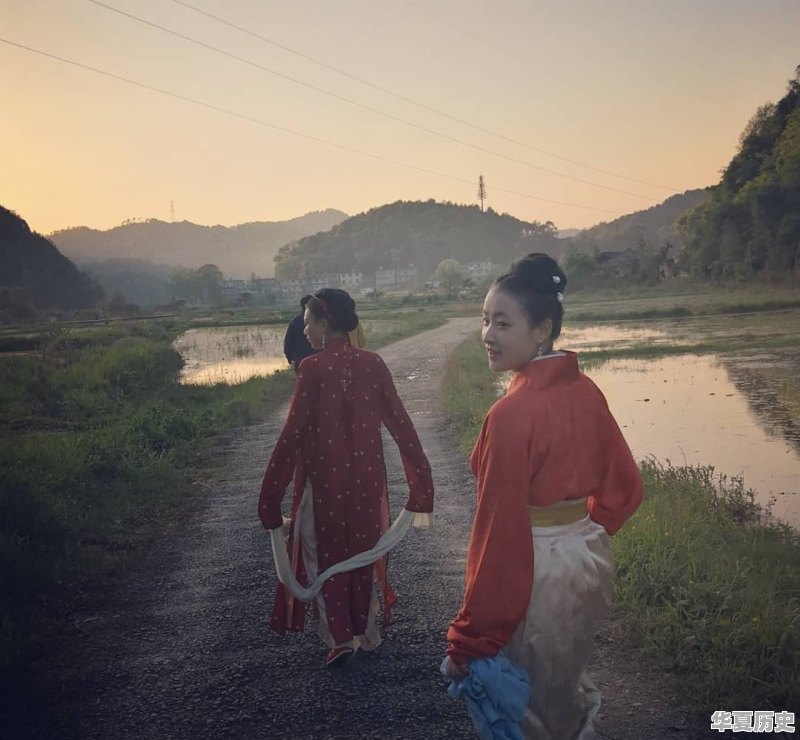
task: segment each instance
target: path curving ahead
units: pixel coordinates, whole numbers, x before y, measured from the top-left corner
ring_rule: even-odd
[[[76,616],[76,648],[50,661],[43,682],[48,686],[48,708],[30,716],[26,737],[97,740],[199,740],[225,738],[337,740],[347,738],[446,740],[476,737],[463,705],[448,699],[437,667],[443,655],[446,626],[458,608],[463,586],[465,552],[474,503],[474,483],[442,414],[439,395],[445,360],[454,347],[479,326],[475,319],[451,319],[446,325],[381,349],[431,462],[436,488],[436,527],[430,531],[412,530],[390,557],[390,578],[398,596],[393,623],[384,633],[385,642],[374,654],[359,653],[342,671],[322,668],[323,647],[315,633],[315,621],[303,635],[278,636],[267,627],[276,582],[267,537],[255,513],[262,471],[287,411],[284,405],[265,423],[237,430],[216,448],[190,515],[158,543],[156,551],[115,594],[112,603]],[[600,640],[595,674],[606,695],[607,705],[601,726],[606,739],[700,738],[706,733],[686,727],[683,714],[673,711],[656,676],[636,663],[636,658],[608,638]],[[395,445],[389,437],[385,441],[393,512],[405,502],[406,487]]]

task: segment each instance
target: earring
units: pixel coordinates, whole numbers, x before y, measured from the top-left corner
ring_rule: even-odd
[[[539,346],[536,354],[537,358],[540,357],[544,356],[545,352],[545,344],[543,341]]]
[[[322,337],[322,347],[323,351],[325,349],[326,341],[326,336],[323,332]]]

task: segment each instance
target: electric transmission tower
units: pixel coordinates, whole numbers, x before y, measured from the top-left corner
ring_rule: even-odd
[[[484,202],[486,198],[486,189],[484,177],[480,173],[478,183],[478,191],[477,195],[480,200],[480,204],[481,212],[485,211],[484,210]]]

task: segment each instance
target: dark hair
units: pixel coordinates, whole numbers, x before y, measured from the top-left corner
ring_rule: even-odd
[[[342,333],[353,331],[357,327],[359,320],[355,308],[355,303],[350,295],[344,290],[332,288],[323,288],[315,293],[308,303],[308,308],[316,319],[326,319],[333,330]]]
[[[493,286],[502,290],[517,300],[525,311],[532,325],[536,326],[549,318],[552,323],[550,341],[555,340],[560,335],[564,312],[562,302],[567,283],[567,277],[554,259],[543,253],[532,253],[513,263],[509,272],[497,278]]]
[[[300,306],[302,310],[306,310],[305,309],[308,303],[313,297],[312,295],[306,295],[301,298],[300,302]]]

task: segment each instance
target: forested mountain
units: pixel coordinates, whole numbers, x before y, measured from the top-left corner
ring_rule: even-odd
[[[570,251],[587,254],[595,252],[620,252],[629,249],[637,249],[644,245],[653,250],[661,249],[667,242],[675,248],[674,255],[684,247],[684,236],[679,233],[678,222],[687,211],[708,200],[710,196],[708,189],[696,189],[672,196],[656,206],[621,217],[609,222],[604,222],[582,231],[574,237],[564,240],[569,243]]]
[[[103,291],[84,274],[46,238],[30,230],[28,224],[14,212],[0,206],[0,317],[15,319],[31,316],[38,310],[89,308],[101,297]]]
[[[288,242],[329,229],[347,217],[345,213],[330,208],[285,221],[247,223],[232,227],[198,225],[186,221],[175,223],[155,220],[127,223],[106,231],[102,231],[80,227],[54,232],[50,239],[68,256],[78,262],[98,262],[110,259],[136,259],[164,265],[194,269],[208,263],[216,264],[227,277],[248,278],[254,273],[262,277],[272,277],[273,259],[278,249]]]
[[[427,280],[442,260],[451,258],[463,263],[486,260],[501,265],[532,251],[548,251],[557,255],[564,253],[563,240],[558,240],[553,223],[525,222],[506,214],[499,214],[491,209],[484,212],[476,207],[429,201],[400,201],[375,208],[347,219],[327,232],[304,238],[281,248],[275,259],[275,275],[281,279],[351,271],[370,273],[379,268],[414,264],[421,278]]]
[[[799,65],[785,95],[777,104],[768,104],[759,108],[742,133],[738,151],[725,170],[719,184],[713,188],[711,199],[686,215],[681,224],[687,236],[687,246],[681,258],[682,264],[697,276],[711,279],[748,278],[762,272],[784,274],[790,271],[800,274],[800,67]]]

